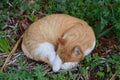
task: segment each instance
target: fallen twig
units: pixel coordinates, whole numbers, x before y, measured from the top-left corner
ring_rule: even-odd
[[[21,56],[21,54],[17,54],[8,64],[8,65],[13,64],[16,60],[17,57]]]
[[[21,35],[21,36],[18,40],[9,54],[5,62],[0,70],[2,73],[4,69],[12,56],[16,50],[22,39],[23,35]]]
[[[115,80],[116,73],[114,74],[113,74],[110,80]]]

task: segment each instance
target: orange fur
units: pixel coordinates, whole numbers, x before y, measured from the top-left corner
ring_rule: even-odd
[[[37,46],[38,43],[42,43],[46,41],[51,43],[55,46],[57,54],[59,55],[63,62],[73,62],[77,61],[77,62],[83,59],[84,57],[84,51],[89,48],[92,47],[93,43],[95,40],[95,36],[93,31],[91,27],[84,21],[80,19],[76,18],[73,17],[65,14],[54,14],[45,17],[35,22],[29,26],[29,27],[25,32],[23,36],[22,48],[25,54],[29,57],[33,59],[38,61],[41,60],[40,57],[36,56],[32,52]],[[74,54],[74,49],[77,48],[79,49],[78,54]],[[48,59],[47,58],[43,60],[42,61],[49,63]]]
[[[66,41],[66,39],[60,38],[58,38],[59,43],[63,45],[65,45]]]

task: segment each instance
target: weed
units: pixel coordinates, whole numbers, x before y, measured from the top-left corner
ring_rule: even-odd
[[[16,23],[16,19],[22,20],[25,18],[32,22],[36,21],[37,17],[35,16],[34,11],[42,12],[45,14],[59,13],[63,13],[71,15],[82,19],[86,21],[91,25],[95,32],[97,40],[97,44],[100,37],[104,36],[108,37],[107,33],[108,34],[113,34],[110,36],[117,36],[119,39],[120,35],[120,0],[75,0],[77,1],[71,0],[35,0],[37,1],[32,0],[32,2],[29,0],[12,0],[14,1],[6,0],[0,0],[0,30],[4,30],[2,28],[7,24],[15,25],[15,23],[13,23],[11,24],[9,20],[9,18],[15,19],[15,21]],[[96,54],[92,56],[90,55],[86,57],[84,61],[81,61],[79,66],[78,67],[78,72],[66,71],[61,72],[58,74],[52,73],[54,74],[48,74],[44,76],[44,74],[43,76],[44,71],[41,65],[34,66],[34,67],[33,71],[31,71],[27,70],[28,66],[24,65],[23,62],[24,59],[21,58],[18,60],[19,66],[18,68],[12,67],[7,67],[5,72],[4,73],[0,72],[0,80],[50,80],[55,80],[59,79],[64,80],[74,79],[78,76],[84,74],[82,75],[88,76],[86,75],[91,75],[100,79],[106,80],[108,79],[109,80],[112,76],[112,75],[116,73],[117,78],[120,78],[120,57],[119,53],[114,53],[114,55],[110,56],[109,55],[103,58],[101,58]],[[0,52],[8,53],[10,50],[10,42],[8,38],[7,40],[7,33],[4,31],[0,31]],[[12,28],[12,31],[17,32],[19,26],[17,27],[14,26],[14,28]],[[18,25],[20,25],[19,22]],[[98,43],[97,45],[97,46],[99,45]]]
[[[28,19],[32,22],[36,21],[36,16],[34,14],[30,14],[32,15],[28,16]]]
[[[33,70],[31,71],[28,70],[28,66],[26,66],[23,62],[24,59],[21,57],[22,58],[18,58],[18,62],[20,63],[17,69],[13,67],[7,67],[6,72],[4,73],[0,72],[0,79],[3,80],[15,80],[13,79],[18,80],[54,80],[58,79],[61,80],[65,79],[64,80],[74,79],[79,75],[77,74],[81,75],[85,75],[85,76],[94,74],[94,77],[99,77],[99,79],[109,79],[113,76],[112,75],[116,73],[117,78],[120,78],[120,64],[119,60],[120,62],[120,57],[118,53],[116,53],[112,56],[108,56],[105,58],[101,58],[97,55],[96,54],[92,56],[90,55],[86,57],[84,61],[80,62],[80,66],[79,64],[77,72],[74,72],[70,70],[66,71],[59,72],[58,74],[54,73],[49,73],[45,75],[42,75],[46,72],[42,69],[44,68],[40,65],[38,65],[34,66]],[[96,72],[92,73],[92,71],[93,71],[96,70]],[[89,71],[88,69],[89,66]],[[4,77],[5,76],[7,77]]]
[[[0,52],[3,52],[8,53],[9,52],[11,48],[10,47],[10,43],[8,39],[7,38],[6,32],[0,31]]]
[[[83,74],[88,75],[88,72],[87,67],[89,67],[91,72],[96,69],[98,71],[94,74],[97,74],[94,76],[98,77],[97,76],[103,79],[110,79],[110,78],[112,75],[113,74],[117,73],[117,77],[120,78],[120,65],[119,67],[120,63],[119,60],[120,62],[120,57],[118,53],[116,53],[112,56],[108,56],[105,58],[101,58],[97,55],[96,54],[92,56],[90,56],[90,55],[86,57],[84,61],[82,62],[83,66],[82,65],[83,68],[79,70],[83,73]],[[111,72],[112,71],[114,72]]]
[[[72,1],[66,0],[51,0],[51,2],[50,0],[45,8],[45,12],[48,14],[55,13],[61,13],[70,14],[74,16],[85,20],[92,26],[95,31],[97,39],[98,38],[99,38],[106,35],[108,33],[112,31],[113,30],[116,35],[119,36],[120,36],[120,32],[119,19],[118,17],[120,17],[120,7],[119,3],[120,3],[119,1],[112,2],[111,0],[101,1],[97,0],[99,1],[94,1],[90,0],[89,2],[89,0],[83,1],[75,0],[77,1],[71,0]],[[104,28],[109,27],[106,29]]]

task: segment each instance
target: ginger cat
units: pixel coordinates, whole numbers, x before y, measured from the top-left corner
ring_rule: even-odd
[[[95,46],[95,36],[93,31],[91,27],[84,21],[80,19],[70,16],[66,14],[54,14],[47,16],[37,21],[30,25],[23,35],[22,48],[23,51],[26,56],[34,60],[38,61],[42,61],[47,63],[50,64],[54,72],[56,72],[60,70],[61,69],[69,69],[75,67],[78,63],[79,61],[83,60],[85,56],[91,53]]]

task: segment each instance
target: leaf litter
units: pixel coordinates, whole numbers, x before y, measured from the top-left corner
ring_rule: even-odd
[[[1,30],[6,31],[7,33],[7,37],[10,41],[11,45],[11,49],[15,43],[16,43],[19,38],[24,32],[27,28],[32,22],[29,20],[27,16],[30,16],[25,14],[24,13],[24,12],[21,7],[21,9],[20,13],[21,12],[19,16],[15,16],[14,18],[9,16],[9,13],[7,13],[8,20],[5,22],[5,26],[0,29]],[[108,55],[112,56],[114,53],[115,52],[119,52],[120,55],[120,47],[118,43],[118,38],[114,36],[110,38],[102,37],[100,38],[98,42],[99,42],[99,45],[95,47],[94,52],[93,50],[92,55],[98,53],[99,56],[102,57],[106,57]],[[38,62],[30,59],[25,56],[21,50],[20,44],[19,46],[12,56],[11,57],[11,58],[7,64],[6,66],[13,67],[14,67],[18,68],[20,64],[18,64],[20,63],[16,60],[20,57],[24,58],[24,60],[23,64],[29,67],[26,69],[29,71],[34,71],[33,67],[37,64],[42,65],[40,66],[44,66],[43,67],[46,72],[45,74],[44,72],[44,76],[49,75],[47,74],[52,74],[53,72],[52,73],[51,69],[48,64],[42,62]],[[89,67],[87,67],[88,69],[89,75],[84,76],[86,75],[80,74],[80,73],[78,69],[80,66],[78,65],[77,67],[72,69],[71,71],[76,74],[78,75],[73,79],[71,80],[91,80],[96,78],[93,78],[95,75],[97,71],[97,69],[94,69],[94,71],[89,71]],[[10,55],[5,53],[0,53],[0,67],[2,67],[5,62],[7,57]],[[33,13],[36,17],[38,19],[46,15],[42,12],[33,11]],[[19,18],[20,15],[21,17],[21,15],[25,17],[24,19]],[[67,70],[66,75],[70,74],[69,73]],[[12,7],[12,6],[9,2],[8,4]],[[114,74],[112,78],[114,78],[115,74]],[[96,79],[98,79],[97,77]]]

